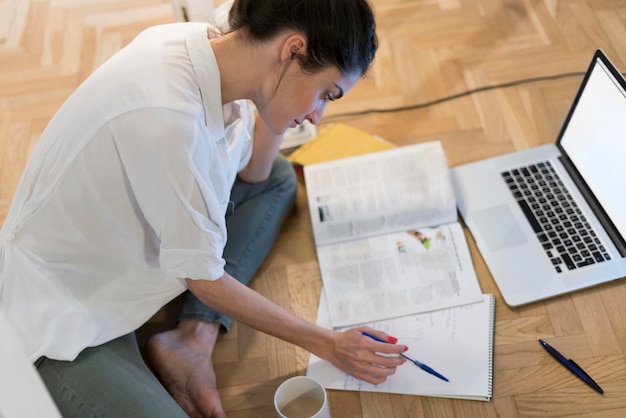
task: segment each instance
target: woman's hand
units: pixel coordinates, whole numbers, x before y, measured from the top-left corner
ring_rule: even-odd
[[[399,354],[404,352],[409,348],[404,345],[396,345],[397,339],[386,334],[368,327],[358,327],[341,332],[336,332],[333,341],[333,347],[330,357],[326,359],[341,370],[359,379],[372,384],[379,384],[385,381],[387,377],[395,373],[397,367],[406,361]],[[361,334],[365,332],[390,343],[380,342]]]

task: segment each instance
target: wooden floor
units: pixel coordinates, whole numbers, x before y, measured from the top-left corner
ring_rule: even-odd
[[[344,99],[330,105],[323,123],[339,120],[402,145],[441,139],[451,166],[554,140],[581,79],[579,75],[494,89],[414,110],[346,118],[331,118],[348,112],[399,107],[426,103],[477,88],[585,70],[596,47],[603,48],[619,68],[626,71],[626,0],[372,0],[377,14],[380,49],[371,76],[357,85]],[[497,296],[494,385],[494,400],[486,402],[392,395],[329,391],[331,411],[336,418],[437,417],[625,417],[626,409],[626,282],[618,282],[514,310],[505,305],[469,234],[474,263],[483,291]],[[0,222],[4,219],[22,169],[44,126],[67,96],[91,71],[146,26],[175,20],[169,0],[0,0]],[[240,325],[219,341],[214,359],[223,401],[231,417],[275,417],[272,406],[273,391],[285,378],[306,372],[307,352]],[[320,288],[320,281],[305,195],[301,187],[296,210],[288,220],[278,241],[253,283],[253,288],[297,314],[314,321]],[[547,338],[584,367],[607,392],[600,396],[547,356],[535,339]],[[165,323],[172,306],[153,319],[152,326]]]

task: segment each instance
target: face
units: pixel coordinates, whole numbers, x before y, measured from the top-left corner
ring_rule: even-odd
[[[358,74],[342,75],[338,69],[333,67],[322,70],[312,74],[303,72],[297,62],[293,61],[289,65],[274,94],[266,105],[259,109],[259,114],[275,135],[283,134],[289,128],[293,128],[307,120],[313,124],[317,124],[322,117],[326,107],[330,101],[338,100],[354,86],[360,77]]]

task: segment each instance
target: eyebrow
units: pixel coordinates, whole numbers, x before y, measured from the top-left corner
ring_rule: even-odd
[[[334,83],[335,87],[339,90],[339,94],[333,99],[336,100],[342,98],[344,94],[344,91],[338,84]]]

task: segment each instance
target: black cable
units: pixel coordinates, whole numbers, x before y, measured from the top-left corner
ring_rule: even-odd
[[[471,89],[463,92],[431,101],[418,104],[411,105],[393,108],[379,109],[370,109],[361,111],[338,114],[325,117],[321,122],[325,122],[336,119],[362,116],[375,113],[391,113],[419,109],[450,101],[473,94],[486,91],[505,88],[537,82],[548,81],[572,77],[577,77],[584,76],[586,72],[571,72],[552,75],[523,79],[505,83]]]

